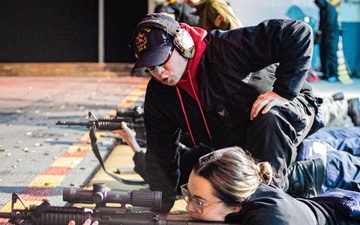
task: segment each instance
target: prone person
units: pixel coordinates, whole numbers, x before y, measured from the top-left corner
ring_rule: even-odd
[[[241,148],[236,146],[217,150],[202,156],[192,170],[187,183],[181,186],[182,194],[187,204],[186,209],[193,220],[214,221],[236,224],[257,225],[267,224],[265,225],[311,225],[315,224],[319,225],[336,224],[343,225],[358,224],[358,218],[343,215],[342,207],[337,207],[330,203],[325,199],[314,199],[295,198],[289,195],[275,186],[271,184],[273,171],[271,165],[267,162],[262,162],[258,163],[245,151]],[[91,221],[87,220],[83,225],[90,225]],[[68,225],[75,225],[72,220]],[[355,200],[359,201],[359,197]],[[92,223],[95,225],[96,221]]]
[[[126,122],[121,122],[122,130],[114,130],[112,133],[119,134],[123,141],[129,145],[134,154],[132,159],[134,163],[134,171],[140,175],[145,182],[149,181],[148,180],[146,171],[146,167],[145,152],[141,148],[138,142],[137,143],[136,135],[135,131],[131,129],[127,126]],[[184,183],[187,182],[190,173],[192,169],[192,166],[196,164],[198,158],[205,154],[214,150],[214,148],[200,144],[200,145],[196,146],[191,149],[186,146],[178,141],[175,141],[177,146],[177,150],[181,156],[179,165],[181,173],[180,176],[180,183]],[[179,135],[182,133],[180,131]]]
[[[321,186],[320,193],[328,191],[334,188],[338,188],[360,192],[360,176],[358,172],[360,165],[360,147],[358,144],[360,140],[360,127],[350,127],[338,130],[330,130],[326,128],[321,129],[312,135],[306,138],[298,147],[298,152],[297,161],[321,158],[324,165],[325,175]],[[123,140],[129,145],[134,153],[133,160],[135,165],[134,170],[146,181],[147,179],[145,167],[145,154],[137,143],[135,136],[136,136],[135,132],[128,127],[125,122],[121,123],[122,130],[113,131],[120,135]],[[180,148],[188,154],[192,151],[201,151],[201,149],[207,149],[207,151],[213,151],[214,149],[207,146],[197,146],[193,149],[190,150],[185,146],[180,143]],[[179,179],[187,179],[192,169],[189,171],[187,167],[183,166],[181,169],[183,177]],[[307,178],[299,178],[303,180]]]
[[[269,163],[265,162],[258,163],[242,149],[238,147],[230,147],[217,150],[200,158],[191,173],[187,184],[182,185],[182,192],[184,197],[188,204],[186,208],[192,218],[201,220],[214,221],[223,221],[229,223],[252,225],[283,225],[287,224],[296,225],[311,225],[316,224],[320,225],[331,224],[358,224],[358,218],[349,218],[341,214],[341,209],[322,199],[312,198],[314,199],[294,198],[271,184],[272,173],[272,169]]]
[[[163,209],[166,213],[172,208],[180,184],[180,176],[178,146],[174,144],[174,135],[180,129],[189,135],[189,142],[181,141],[191,148],[203,144],[217,149],[230,146],[239,146],[250,151],[258,161],[269,161],[275,169],[273,183],[283,190],[288,190],[289,184],[287,176],[288,167],[295,161],[298,144],[308,135],[313,123],[317,109],[316,99],[306,81],[307,73],[311,60],[313,43],[311,27],[302,21],[277,19],[264,21],[256,26],[244,27],[227,31],[213,30],[209,33],[202,29],[178,22],[163,14],[147,14],[138,24],[133,34],[131,44],[137,59],[132,71],[145,68],[152,76],[147,86],[144,107],[145,112],[144,116],[147,136],[146,167],[146,176],[151,190],[163,191]]]

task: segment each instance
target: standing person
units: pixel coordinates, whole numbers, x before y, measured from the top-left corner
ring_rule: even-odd
[[[320,10],[320,16],[319,27],[316,33],[320,49],[320,53],[321,69],[323,73],[322,78],[327,80],[331,82],[336,82],[338,79],[338,59],[337,54],[339,38],[339,32],[338,15],[335,6],[331,4],[325,0],[314,0],[315,4],[317,5]]]
[[[192,218],[199,220],[216,221],[223,221],[229,223],[252,225],[316,225],[332,225],[358,224],[357,218],[347,218],[341,214],[341,210],[322,200],[316,199],[296,199],[274,186],[270,185],[272,170],[270,165],[266,162],[257,163],[239,147],[230,147],[215,151],[200,158],[190,175],[188,183],[182,186],[182,192],[187,204],[186,208]]]
[[[195,11],[195,9],[189,6],[185,1],[175,0],[167,0],[162,3],[156,6],[154,12],[157,13],[162,13],[173,14],[174,18],[176,21],[185,23],[191,26],[198,26],[199,16],[193,14]]]
[[[199,21],[198,26],[208,31],[209,32],[214,29],[228,30],[237,28],[242,27],[241,21],[237,18],[229,4],[223,0],[187,0],[187,3],[192,7],[196,8],[195,14],[199,16]]]
[[[287,190],[288,186],[287,173],[288,167],[295,161],[297,146],[308,134],[312,126],[317,109],[316,100],[312,93],[311,88],[306,82],[307,71],[310,65],[313,44],[311,27],[301,21],[289,20],[267,20],[255,26],[224,31],[215,30],[208,35],[203,29],[182,24],[163,14],[148,14],[137,26],[133,34],[132,44],[137,60],[132,71],[145,67],[152,75],[147,87],[144,106],[144,116],[147,136],[146,169],[147,178],[151,189],[163,192],[163,211],[170,210],[174,202],[180,176],[177,147],[174,143],[174,135],[180,128],[189,135],[193,147],[201,143],[216,149],[236,145],[248,149],[255,158],[262,161],[269,161],[275,169],[274,183],[282,189]]]

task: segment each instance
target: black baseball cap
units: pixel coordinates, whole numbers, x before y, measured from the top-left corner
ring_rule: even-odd
[[[132,47],[135,52],[137,60],[131,72],[132,75],[135,71],[135,70],[140,68],[147,67],[155,66],[163,63],[169,54],[173,47],[173,36],[166,32],[167,26],[161,21],[168,21],[170,26],[176,26],[180,27],[177,21],[170,17],[164,14],[158,13],[153,13],[145,16],[145,18],[139,22],[132,38]]]

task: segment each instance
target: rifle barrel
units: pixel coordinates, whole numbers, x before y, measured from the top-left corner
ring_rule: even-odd
[[[5,212],[0,212],[0,218],[11,218],[11,213]]]
[[[58,121],[57,120],[56,125],[61,125],[76,126],[87,126],[87,127],[92,125],[93,122],[89,121],[90,122],[70,122],[62,121]]]

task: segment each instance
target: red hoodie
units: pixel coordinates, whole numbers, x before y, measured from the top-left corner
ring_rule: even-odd
[[[196,75],[197,73],[199,63],[206,48],[206,44],[204,40],[205,36],[207,35],[207,31],[203,29],[196,27],[190,27],[188,24],[180,23],[181,27],[187,31],[193,39],[195,46],[195,53],[193,57],[189,59],[186,70],[176,86],[177,93],[179,98],[182,109],[187,125],[193,144],[196,145],[196,143],[192,133],[191,127],[189,123],[184,105],[182,99],[181,94],[178,88],[185,90],[198,104],[203,120],[205,126],[210,139],[212,139],[210,131],[208,127],[206,119],[198,97],[199,96],[199,92]]]
[[[182,23],[180,23],[181,27],[183,28],[189,33],[193,40],[195,45],[195,54],[190,60],[189,58],[188,64],[186,70],[176,86],[181,88],[184,90],[191,96],[196,100],[195,94],[197,97],[199,93],[196,76],[198,68],[199,63],[204,52],[206,48],[206,44],[204,41],[205,36],[207,35],[207,31],[198,27],[190,27],[189,25]],[[195,91],[197,93],[194,93],[194,89]]]

